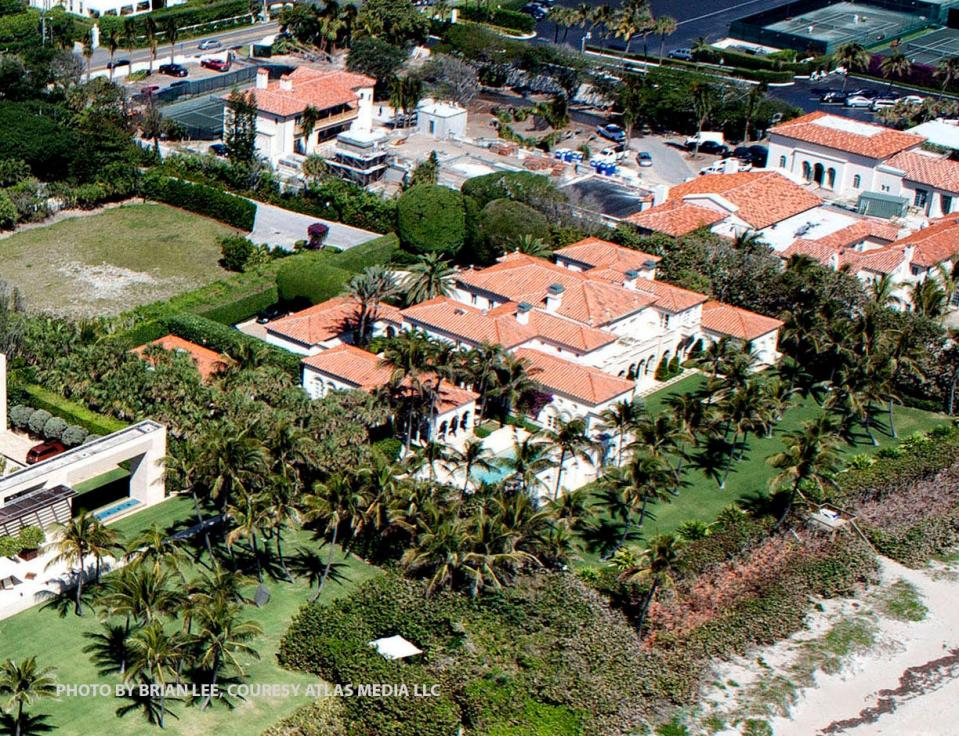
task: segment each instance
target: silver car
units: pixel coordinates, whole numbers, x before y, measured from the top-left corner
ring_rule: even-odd
[[[198,48],[201,50],[206,50],[217,49],[222,46],[222,42],[216,39],[206,39],[199,44]]]

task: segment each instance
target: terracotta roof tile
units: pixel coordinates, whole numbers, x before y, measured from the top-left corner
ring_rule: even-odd
[[[819,197],[773,171],[760,171],[701,176],[674,187],[670,190],[669,199],[684,199],[693,205],[701,195],[718,195],[738,208],[734,214],[754,229],[760,230],[820,205],[822,201]]]
[[[555,255],[572,260],[593,268],[599,268],[612,270],[624,273],[630,270],[648,270],[648,263],[657,264],[662,258],[642,251],[621,246],[593,237],[589,237],[555,251]]]
[[[351,296],[341,296],[326,301],[267,324],[267,332],[295,341],[306,346],[317,345],[340,335],[354,322],[358,313],[359,305]],[[401,323],[400,309],[381,302],[377,307],[376,318],[397,324]]]
[[[702,294],[675,286],[661,281],[638,278],[636,282],[636,289],[641,292],[650,294],[656,298],[656,307],[675,313],[679,313],[692,308],[707,301],[708,297]]]
[[[906,179],[952,192],[959,192],[959,162],[946,157],[919,151],[907,151],[898,154],[886,161],[886,165],[905,171]]]
[[[188,353],[204,381],[227,367],[232,361],[229,357],[174,335],[170,334],[151,342],[137,347],[130,351],[142,357],[147,348],[152,346],[161,348],[168,351]]]
[[[526,360],[529,364],[528,372],[531,378],[548,390],[571,397],[588,405],[595,406],[632,392],[635,387],[634,382],[608,374],[598,369],[582,365],[530,348],[521,348],[513,352],[516,357]]]
[[[544,306],[550,285],[558,284],[564,288],[556,314],[594,327],[598,327],[638,311],[652,304],[655,300],[651,297],[599,279],[591,279],[587,273],[575,272],[542,259],[519,253],[510,253],[492,266],[479,270],[465,270],[457,274],[457,279],[461,284],[493,294],[505,301],[527,302],[534,306]]]
[[[926,139],[920,136],[817,111],[783,123],[769,130],[770,135],[777,135],[875,159],[885,159],[901,151],[918,146]]]
[[[928,227],[919,230],[895,242],[893,246],[912,246],[914,250],[911,262],[919,266],[928,268],[947,261],[959,255],[959,213],[930,222]]]
[[[896,239],[900,230],[898,226],[889,222],[867,218],[856,222],[831,234],[815,240],[797,239],[785,250],[778,254],[785,260],[794,255],[807,255],[824,264],[834,255],[859,245],[865,241],[883,241],[888,244]]]
[[[780,320],[761,315],[736,307],[716,301],[709,301],[703,306],[702,319],[702,325],[705,330],[743,340],[753,340],[780,328],[784,323]]]
[[[712,208],[704,207],[684,202],[680,199],[666,201],[653,207],[633,214],[625,218],[625,221],[645,230],[662,233],[675,237],[686,235],[704,227],[708,227],[725,219],[729,215]]]
[[[283,117],[287,117],[301,113],[309,106],[322,110],[344,105],[356,107],[358,103],[357,89],[374,86],[376,81],[364,75],[336,70],[321,70],[308,67],[299,67],[279,80],[270,81],[266,89],[251,89],[259,109]],[[281,80],[290,81],[293,89],[287,90],[281,88]]]
[[[893,273],[905,260],[905,248],[895,244],[887,247],[863,252],[847,251],[841,255],[839,263],[840,267],[848,265],[854,272],[865,270],[883,274]]]

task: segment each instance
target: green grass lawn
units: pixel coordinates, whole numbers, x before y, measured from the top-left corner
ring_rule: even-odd
[[[217,264],[220,256],[218,237],[233,232],[230,228],[213,220],[160,204],[141,204],[111,208],[95,215],[74,217],[54,224],[24,230],[0,241],[0,273],[5,281],[19,289],[31,311],[44,311],[74,317],[116,314],[136,306],[163,299],[223,277],[228,273]]]
[[[700,470],[691,468],[685,474],[686,485],[672,502],[653,506],[654,519],[648,519],[643,527],[643,537],[648,539],[656,534],[673,531],[686,520],[713,521],[725,506],[756,493],[767,493],[769,482],[776,472],[767,462],[767,458],[783,450],[782,436],[787,432],[799,428],[803,421],[814,418],[820,410],[815,401],[810,398],[799,403],[788,410],[771,438],[749,438],[744,459],[734,462],[724,490],[720,490],[717,481],[704,475]],[[900,439],[908,436],[917,431],[927,431],[947,420],[947,416],[899,406],[894,411],[896,429]],[[655,414],[665,410],[664,399],[670,395],[696,390],[706,380],[703,375],[693,375],[646,398],[646,407],[650,413]],[[879,447],[874,447],[865,435],[858,437],[856,445],[842,445],[840,452],[845,456],[861,453],[873,453],[882,447],[898,443],[886,432],[885,416],[881,416],[877,436],[880,442]]]
[[[168,717],[165,730],[149,725],[139,711],[118,718],[115,710],[126,701],[110,697],[81,698],[67,697],[44,701],[29,712],[47,714],[55,733],[67,736],[97,734],[116,736],[139,736],[150,733],[166,733],[187,736],[226,734],[233,736],[258,736],[268,727],[314,699],[302,694],[298,697],[252,699],[234,702],[232,710],[222,703],[203,711],[183,703],[173,706],[178,718]],[[91,611],[79,619],[71,613],[61,618],[56,612],[39,606],[0,622],[0,657],[17,659],[35,654],[42,665],[56,667],[59,683],[109,683],[112,687],[118,680],[116,676],[100,677],[82,649],[86,642],[82,633],[98,630],[97,616]],[[279,667],[275,658],[279,642],[296,611],[312,594],[304,577],[291,584],[267,579],[272,599],[262,608],[246,607],[246,615],[260,623],[264,632],[254,643],[261,659],[248,661],[246,682],[266,684],[314,684],[317,678],[300,672],[289,672]],[[190,499],[174,498],[117,522],[113,526],[127,536],[155,523],[167,528],[182,526],[193,513]],[[349,558],[343,571],[348,579],[345,583],[328,582],[320,601],[328,601],[349,591],[356,584],[376,574],[376,569],[355,558]],[[299,533],[287,544],[290,553],[300,546],[320,547],[307,533]]]

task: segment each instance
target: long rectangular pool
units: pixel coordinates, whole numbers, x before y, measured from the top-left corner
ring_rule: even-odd
[[[128,498],[117,504],[98,510],[93,513],[94,517],[101,521],[105,521],[110,518],[130,509],[140,504],[140,501],[134,498]]]

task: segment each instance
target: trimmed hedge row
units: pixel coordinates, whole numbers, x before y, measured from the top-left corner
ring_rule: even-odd
[[[175,20],[179,28],[194,25],[212,23],[216,21],[251,14],[249,0],[221,0],[205,4],[188,3],[184,5],[156,10],[149,14],[156,22],[158,27],[162,29],[165,23],[171,19]],[[128,20],[133,22],[136,36],[146,38],[146,14],[141,15],[119,17],[115,16],[104,16],[100,18],[101,36],[105,38],[111,30],[123,31],[124,23]],[[181,30],[181,37],[194,34],[202,28],[195,31]],[[165,39],[161,37],[161,43],[166,43]]]
[[[28,430],[34,435],[42,437],[46,440],[60,440],[68,448],[78,446],[90,437],[96,438],[87,429],[75,424],[68,424],[66,420],[61,417],[53,415],[47,410],[24,405],[12,406],[9,413],[9,423],[17,429]]]
[[[506,29],[529,33],[535,29],[535,22],[532,17],[524,13],[501,7],[490,9],[476,7],[464,6],[459,9],[460,17],[467,20],[490,24]]]
[[[171,177],[159,176],[147,176],[143,182],[143,196],[177,207],[210,217],[247,232],[253,229],[257,207],[255,203],[215,188]]]
[[[224,303],[204,311],[196,312],[198,316],[227,325],[232,325],[245,320],[276,303],[278,299],[278,290],[275,283],[259,291],[241,297],[231,302]]]
[[[359,272],[370,266],[389,263],[401,252],[398,235],[389,233],[344,251],[333,256],[330,262],[337,267],[348,271]]]
[[[352,276],[352,272],[332,265],[334,259],[325,253],[311,253],[309,258],[299,259],[294,262],[288,261],[282,264],[277,273],[277,285],[280,298],[287,301],[305,299],[316,305],[341,293]]]
[[[51,414],[61,418],[67,422],[81,427],[91,434],[106,435],[122,429],[129,425],[125,422],[94,412],[82,405],[67,399],[43,387],[32,384],[27,384],[19,387],[23,392],[28,403],[35,408],[45,410]]]

